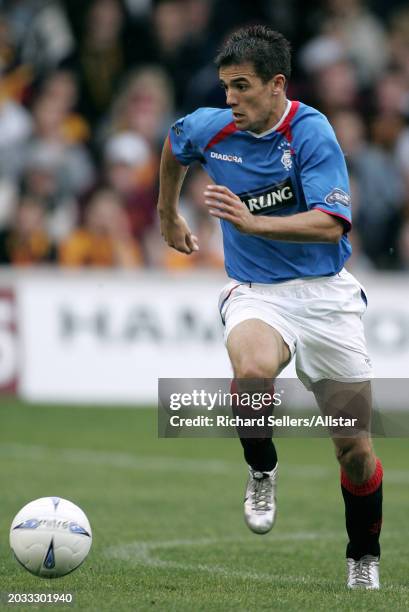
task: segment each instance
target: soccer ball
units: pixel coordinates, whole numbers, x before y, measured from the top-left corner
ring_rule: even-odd
[[[69,573],[78,567],[84,560],[88,554],[92,543],[92,531],[88,520],[85,514],[78,506],[67,500],[57,497],[45,497],[33,501],[24,506],[15,517],[12,523],[10,531],[10,545],[19,563],[33,574],[46,578],[57,578]]]

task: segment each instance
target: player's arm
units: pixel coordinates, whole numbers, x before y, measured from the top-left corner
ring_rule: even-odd
[[[160,168],[160,186],[158,202],[158,211],[160,219],[160,227],[162,236],[169,246],[181,252],[188,254],[198,250],[197,237],[192,234],[184,218],[178,213],[178,205],[181,188],[187,171],[187,167],[180,164],[173,154],[171,148],[168,137],[165,141],[162,152]]]
[[[240,232],[259,236],[264,238],[281,241],[296,242],[338,243],[344,233],[345,229],[341,219],[318,209],[287,216],[271,216],[252,215],[241,200],[225,186],[217,185],[209,185],[205,194],[205,201],[211,215],[231,222]]]

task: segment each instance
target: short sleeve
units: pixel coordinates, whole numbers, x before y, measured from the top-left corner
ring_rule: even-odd
[[[169,138],[172,152],[178,161],[184,165],[188,165],[196,161],[203,161],[203,155],[197,140],[199,115],[198,110],[178,120],[170,127]]]
[[[317,209],[339,218],[343,221],[347,233],[351,228],[351,201],[347,168],[343,153],[337,141],[335,134],[326,118],[321,115],[310,119],[307,131],[300,144],[297,157],[299,162],[301,182],[306,202],[309,209]]]

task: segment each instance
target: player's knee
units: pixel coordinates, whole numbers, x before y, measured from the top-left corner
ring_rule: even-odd
[[[370,462],[373,452],[370,444],[364,443],[360,440],[351,440],[349,443],[337,448],[336,453],[337,458],[342,468],[354,481],[358,482],[362,480],[366,474],[368,463]]]
[[[251,359],[242,359],[239,363],[235,365],[235,377],[241,379],[259,379],[272,378],[274,373],[270,370],[273,370],[267,364],[263,364]]]

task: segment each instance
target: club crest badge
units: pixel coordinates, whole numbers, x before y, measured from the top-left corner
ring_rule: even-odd
[[[286,170],[289,171],[292,167],[292,161],[291,150],[289,149],[285,149],[282,154],[281,158],[281,162]]]
[[[284,167],[286,171],[290,171],[292,167],[293,163],[292,158],[292,150],[290,144],[287,139],[283,139],[279,145],[278,148],[282,154],[280,160]]]

